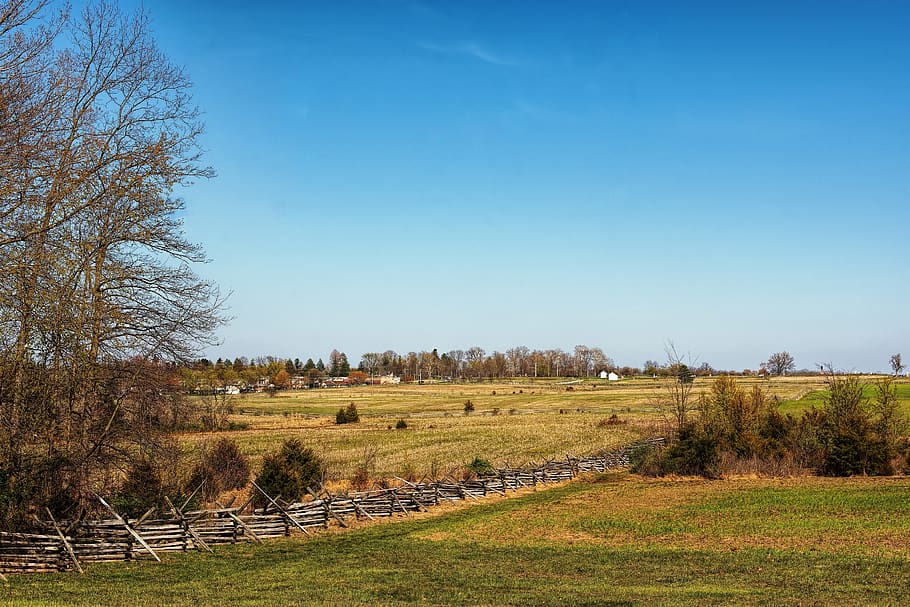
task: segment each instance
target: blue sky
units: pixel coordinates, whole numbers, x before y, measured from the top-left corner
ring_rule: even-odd
[[[186,234],[204,245],[214,261],[198,270],[230,292],[232,321],[209,356],[324,356],[335,347],[356,360],[366,351],[425,349],[600,346],[620,364],[640,365],[646,358],[662,358],[666,340],[719,368],[754,368],[772,352],[788,349],[802,368],[825,362],[853,370],[886,369],[890,354],[910,349],[906,232],[910,189],[910,2],[398,2],[250,3],[145,1],[160,46],[195,81],[194,97],[205,113],[207,159],[219,177],[187,189]]]

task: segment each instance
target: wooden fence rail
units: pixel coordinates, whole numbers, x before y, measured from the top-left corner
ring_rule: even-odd
[[[78,569],[80,562],[115,561],[158,558],[156,553],[170,551],[209,550],[209,545],[254,541],[286,536],[336,524],[345,525],[345,519],[375,519],[424,511],[440,503],[480,499],[538,485],[563,482],[584,473],[601,472],[628,466],[630,455],[636,451],[663,442],[660,437],[632,444],[616,451],[579,458],[568,456],[563,460],[549,460],[539,465],[499,469],[475,478],[464,480],[445,479],[431,482],[402,482],[402,486],[334,496],[327,491],[310,501],[282,505],[266,496],[274,506],[246,513],[247,506],[183,512],[171,504],[171,517],[128,520],[113,512],[115,518],[72,523],[42,522],[48,534],[0,532],[0,573],[50,572]]]

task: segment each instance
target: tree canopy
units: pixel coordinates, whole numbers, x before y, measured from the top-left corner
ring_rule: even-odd
[[[216,285],[197,276],[193,266],[206,260],[204,251],[185,237],[179,216],[185,207],[177,189],[214,173],[201,162],[199,109],[192,103],[189,78],[160,51],[152,37],[146,13],[123,14],[115,4],[89,3],[78,15],[58,10],[47,0],[9,0],[0,3],[0,347],[0,475],[4,496],[32,504],[38,494],[61,506],[82,503],[108,472],[136,456],[164,448],[166,442],[155,430],[177,418],[178,398],[169,381],[167,363],[185,360],[213,341],[214,330],[223,322],[222,298]]]

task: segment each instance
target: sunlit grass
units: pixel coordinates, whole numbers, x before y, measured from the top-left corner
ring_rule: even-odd
[[[14,576],[4,588],[3,603],[13,605],[242,605],[302,604],[315,605],[802,605],[902,605],[910,601],[910,531],[902,510],[910,491],[908,479],[818,479],[707,481],[646,481],[622,475],[611,475],[592,482],[578,482],[493,503],[471,504],[438,516],[424,516],[316,538],[269,541],[263,545],[218,546],[214,555],[196,553],[167,555],[163,564],[149,562],[89,566],[88,574]]]
[[[639,378],[617,382],[593,381],[570,385],[549,380],[526,380],[509,383],[436,384],[360,387],[278,392],[273,398],[261,393],[234,398],[235,413],[229,419],[246,430],[217,433],[234,439],[251,458],[255,469],[264,454],[276,450],[285,439],[296,438],[317,451],[328,462],[330,478],[343,479],[368,460],[375,476],[440,474],[480,457],[499,465],[523,463],[611,449],[647,434],[662,431],[664,418],[656,404],[665,391],[662,380]],[[797,414],[823,398],[824,378],[785,377],[771,379],[748,378],[736,380],[746,389],[756,384],[781,400],[781,411]],[[354,402],[362,416],[359,424],[335,425],[334,413]],[[183,444],[188,448],[214,436],[201,432],[182,435]],[[710,390],[712,378],[697,378],[692,399],[696,404],[699,393]],[[897,385],[901,397],[910,412],[910,382]],[[624,424],[609,426],[602,423],[614,413]],[[474,404],[474,412],[465,416],[464,405],[468,399]],[[394,430],[398,418],[406,421],[408,429]]]
[[[795,397],[791,397],[782,401],[780,405],[781,412],[798,415],[812,407],[823,408],[828,392],[823,381],[819,381],[817,386],[805,385],[805,392]],[[904,415],[910,416],[910,382],[905,379],[899,379],[893,384],[900,408]],[[868,399],[874,399],[877,392],[874,382],[880,378],[873,378],[865,381],[863,396]]]
[[[469,462],[475,457],[482,457],[500,466],[519,465],[548,458],[564,458],[567,454],[580,455],[613,449],[633,441],[650,431],[628,415],[631,423],[623,425],[603,425],[604,414],[572,412],[568,413],[500,414],[461,413],[434,417],[403,416],[409,427],[399,430],[394,427],[396,417],[362,415],[360,423],[336,425],[331,418],[277,418],[268,427],[218,434],[233,438],[245,453],[251,455],[255,464],[266,453],[274,450],[286,439],[295,438],[322,454],[328,465],[330,478],[346,478],[367,458],[371,459],[376,476],[411,474],[436,476]],[[206,439],[209,435],[194,434],[183,437],[188,444]]]
[[[429,533],[440,539],[452,533],[464,541],[484,542],[529,543],[568,542],[640,549],[655,545],[686,550],[737,550],[745,548],[783,549],[910,556],[910,521],[903,515],[910,492],[910,478],[872,478],[838,479],[810,477],[787,479],[739,479],[723,481],[693,480],[642,481],[618,473],[595,485],[581,483],[560,489],[560,500],[544,500],[533,508],[501,509],[488,517],[477,516],[469,523],[447,529],[445,521]]]

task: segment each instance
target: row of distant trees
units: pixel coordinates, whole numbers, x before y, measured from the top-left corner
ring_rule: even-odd
[[[185,385],[224,385],[238,383],[251,385],[266,377],[278,388],[289,387],[293,377],[304,377],[314,386],[327,377],[352,377],[360,381],[373,377],[392,374],[406,381],[418,381],[443,379],[473,381],[521,377],[559,378],[564,377],[593,377],[604,371],[627,377],[644,375],[665,377],[676,373],[676,366],[682,362],[680,357],[670,356],[663,362],[648,360],[640,367],[620,366],[600,348],[578,345],[571,351],[556,349],[541,350],[520,346],[490,353],[479,347],[451,350],[440,354],[437,349],[399,354],[393,350],[363,353],[357,367],[352,367],[346,353],[334,350],[328,355],[328,361],[296,358],[263,357],[208,360],[200,358],[182,369]],[[694,363],[688,360],[688,368],[694,376],[731,375],[785,375],[795,372],[794,357],[785,351],[772,354],[757,370],[744,369],[740,371],[718,370],[706,362]]]
[[[411,352],[403,355],[391,350],[363,353],[358,367],[352,367],[346,354],[337,350],[331,351],[326,364],[321,357],[315,363],[311,357],[305,360],[271,357],[220,359],[213,362],[206,359],[200,359],[187,366],[187,370],[199,374],[253,383],[263,377],[268,377],[276,385],[280,386],[294,376],[304,376],[315,379],[354,375],[363,378],[392,374],[408,381],[443,379],[467,380],[498,379],[509,377],[585,377],[595,375],[603,371],[616,371],[628,375],[641,374],[641,368],[619,367],[600,348],[578,345],[571,353],[560,350],[532,350],[523,346],[508,349],[504,352],[495,351],[489,354],[481,347],[453,350],[439,354],[438,350]]]

